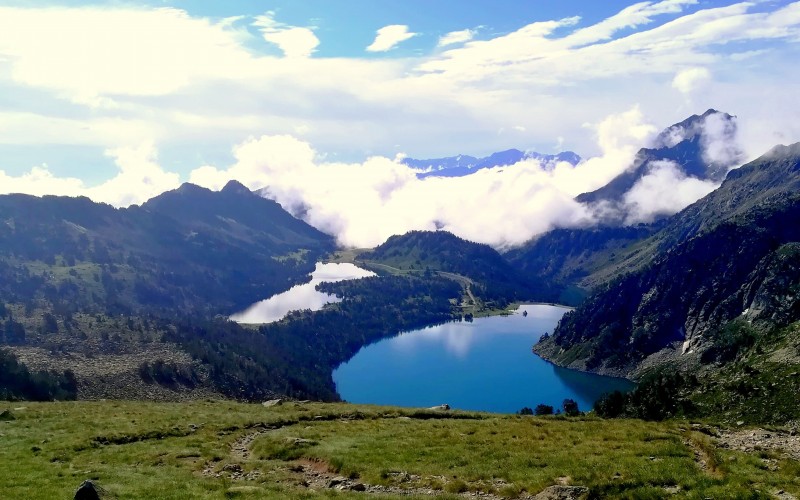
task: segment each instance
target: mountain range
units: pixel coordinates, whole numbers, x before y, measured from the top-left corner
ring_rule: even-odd
[[[533,160],[538,161],[548,170],[553,169],[558,162],[566,162],[574,166],[580,162],[581,158],[574,152],[566,151],[551,155],[528,151],[522,151],[515,149],[511,149],[493,153],[487,157],[478,158],[466,155],[459,155],[451,157],[428,159],[403,158],[402,163],[420,171],[417,175],[418,178],[434,177],[461,177],[482,169],[513,165],[524,160]]]

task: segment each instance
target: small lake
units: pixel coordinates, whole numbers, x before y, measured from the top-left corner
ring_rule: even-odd
[[[624,391],[632,389],[633,384],[627,380],[590,374],[557,367],[532,353],[531,348],[545,332],[552,332],[561,317],[569,309],[547,305],[523,305],[513,315],[479,318],[471,322],[450,323],[405,333],[362,348],[353,358],[336,369],[333,375],[340,397],[352,403],[359,403],[413,407],[429,407],[446,403],[455,409],[510,413],[543,403],[559,409],[565,398],[575,399],[582,411],[590,410],[595,400],[604,393],[618,389]]]
[[[327,304],[341,301],[336,296],[319,292],[314,287],[323,282],[335,282],[366,277],[375,276],[373,272],[362,269],[352,264],[346,263],[317,263],[310,282],[292,287],[290,290],[258,302],[241,312],[231,316],[230,319],[239,323],[252,324],[260,324],[273,322],[281,319],[290,311],[303,309],[318,310]]]

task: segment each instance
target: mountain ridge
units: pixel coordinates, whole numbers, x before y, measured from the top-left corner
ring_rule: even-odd
[[[794,249],[800,237],[796,221],[800,219],[800,148],[799,144],[774,148],[761,157],[729,174],[721,187],[673,217],[665,228],[649,238],[649,256],[639,257],[648,264],[639,267],[621,266],[630,270],[598,291],[572,313],[565,316],[552,336],[535,347],[538,353],[560,364],[602,373],[631,375],[642,374],[647,357],[658,356],[674,359],[693,352],[697,355],[717,346],[723,326],[740,317],[764,328],[777,328],[800,319],[800,306],[792,290],[800,281],[800,255]],[[785,297],[776,303],[768,297],[777,295]]]
[[[512,165],[524,160],[530,159],[540,161],[547,169],[551,169],[559,162],[567,162],[574,166],[578,164],[581,160],[580,156],[570,150],[554,154],[546,154],[522,151],[517,149],[509,149],[502,151],[496,152],[484,157],[479,158],[467,155],[459,155],[451,157],[425,159],[403,158],[402,163],[408,166],[422,171],[417,174],[417,178],[436,177],[461,177],[482,169]]]
[[[577,196],[576,201],[593,207],[596,213],[603,214],[603,223],[610,225],[624,225],[631,214],[625,202],[626,195],[644,178],[662,168],[672,168],[676,174],[702,181],[721,183],[730,169],[738,164],[743,156],[735,141],[737,128],[736,117],[710,108],[701,115],[694,115],[665,129],[655,138],[651,147],[639,149],[631,166],[600,188]],[[653,217],[662,218],[673,214],[656,212]]]

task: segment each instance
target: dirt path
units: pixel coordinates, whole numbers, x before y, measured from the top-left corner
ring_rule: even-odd
[[[435,488],[424,485],[432,483],[447,485],[448,478],[441,476],[422,477],[402,471],[388,473],[389,485],[376,485],[360,481],[356,478],[345,477],[332,471],[330,465],[325,462],[303,458],[292,463],[284,470],[296,478],[292,483],[300,487],[318,491],[329,489],[340,491],[355,491],[369,494],[407,496],[440,496],[444,491],[440,488]],[[256,439],[281,427],[261,426],[250,430],[230,444],[230,457],[234,461],[219,468],[212,462],[207,463],[201,472],[204,476],[220,478],[225,477],[235,481],[253,481],[262,478],[264,473],[258,469],[247,471],[241,465],[252,458],[251,445]],[[580,486],[570,486],[561,484],[549,487],[535,495],[524,493],[516,498],[522,499],[545,500],[562,499],[566,500],[582,498],[589,490]],[[488,491],[498,491],[511,485],[500,479],[493,479],[481,487],[482,491],[467,491],[457,493],[462,498],[479,498],[489,500],[501,500],[506,497],[497,495]]]

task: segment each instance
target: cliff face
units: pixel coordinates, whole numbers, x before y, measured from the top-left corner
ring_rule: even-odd
[[[759,159],[730,173],[720,188],[670,219],[666,227],[650,238],[648,263],[602,287],[574,312],[566,315],[552,336],[535,347],[537,352],[559,364],[592,371],[634,376],[650,364],[706,351],[724,341],[722,331],[727,323],[741,317],[761,329],[781,326],[800,319],[798,292],[800,285],[800,179],[800,143],[789,147],[777,147]]]

